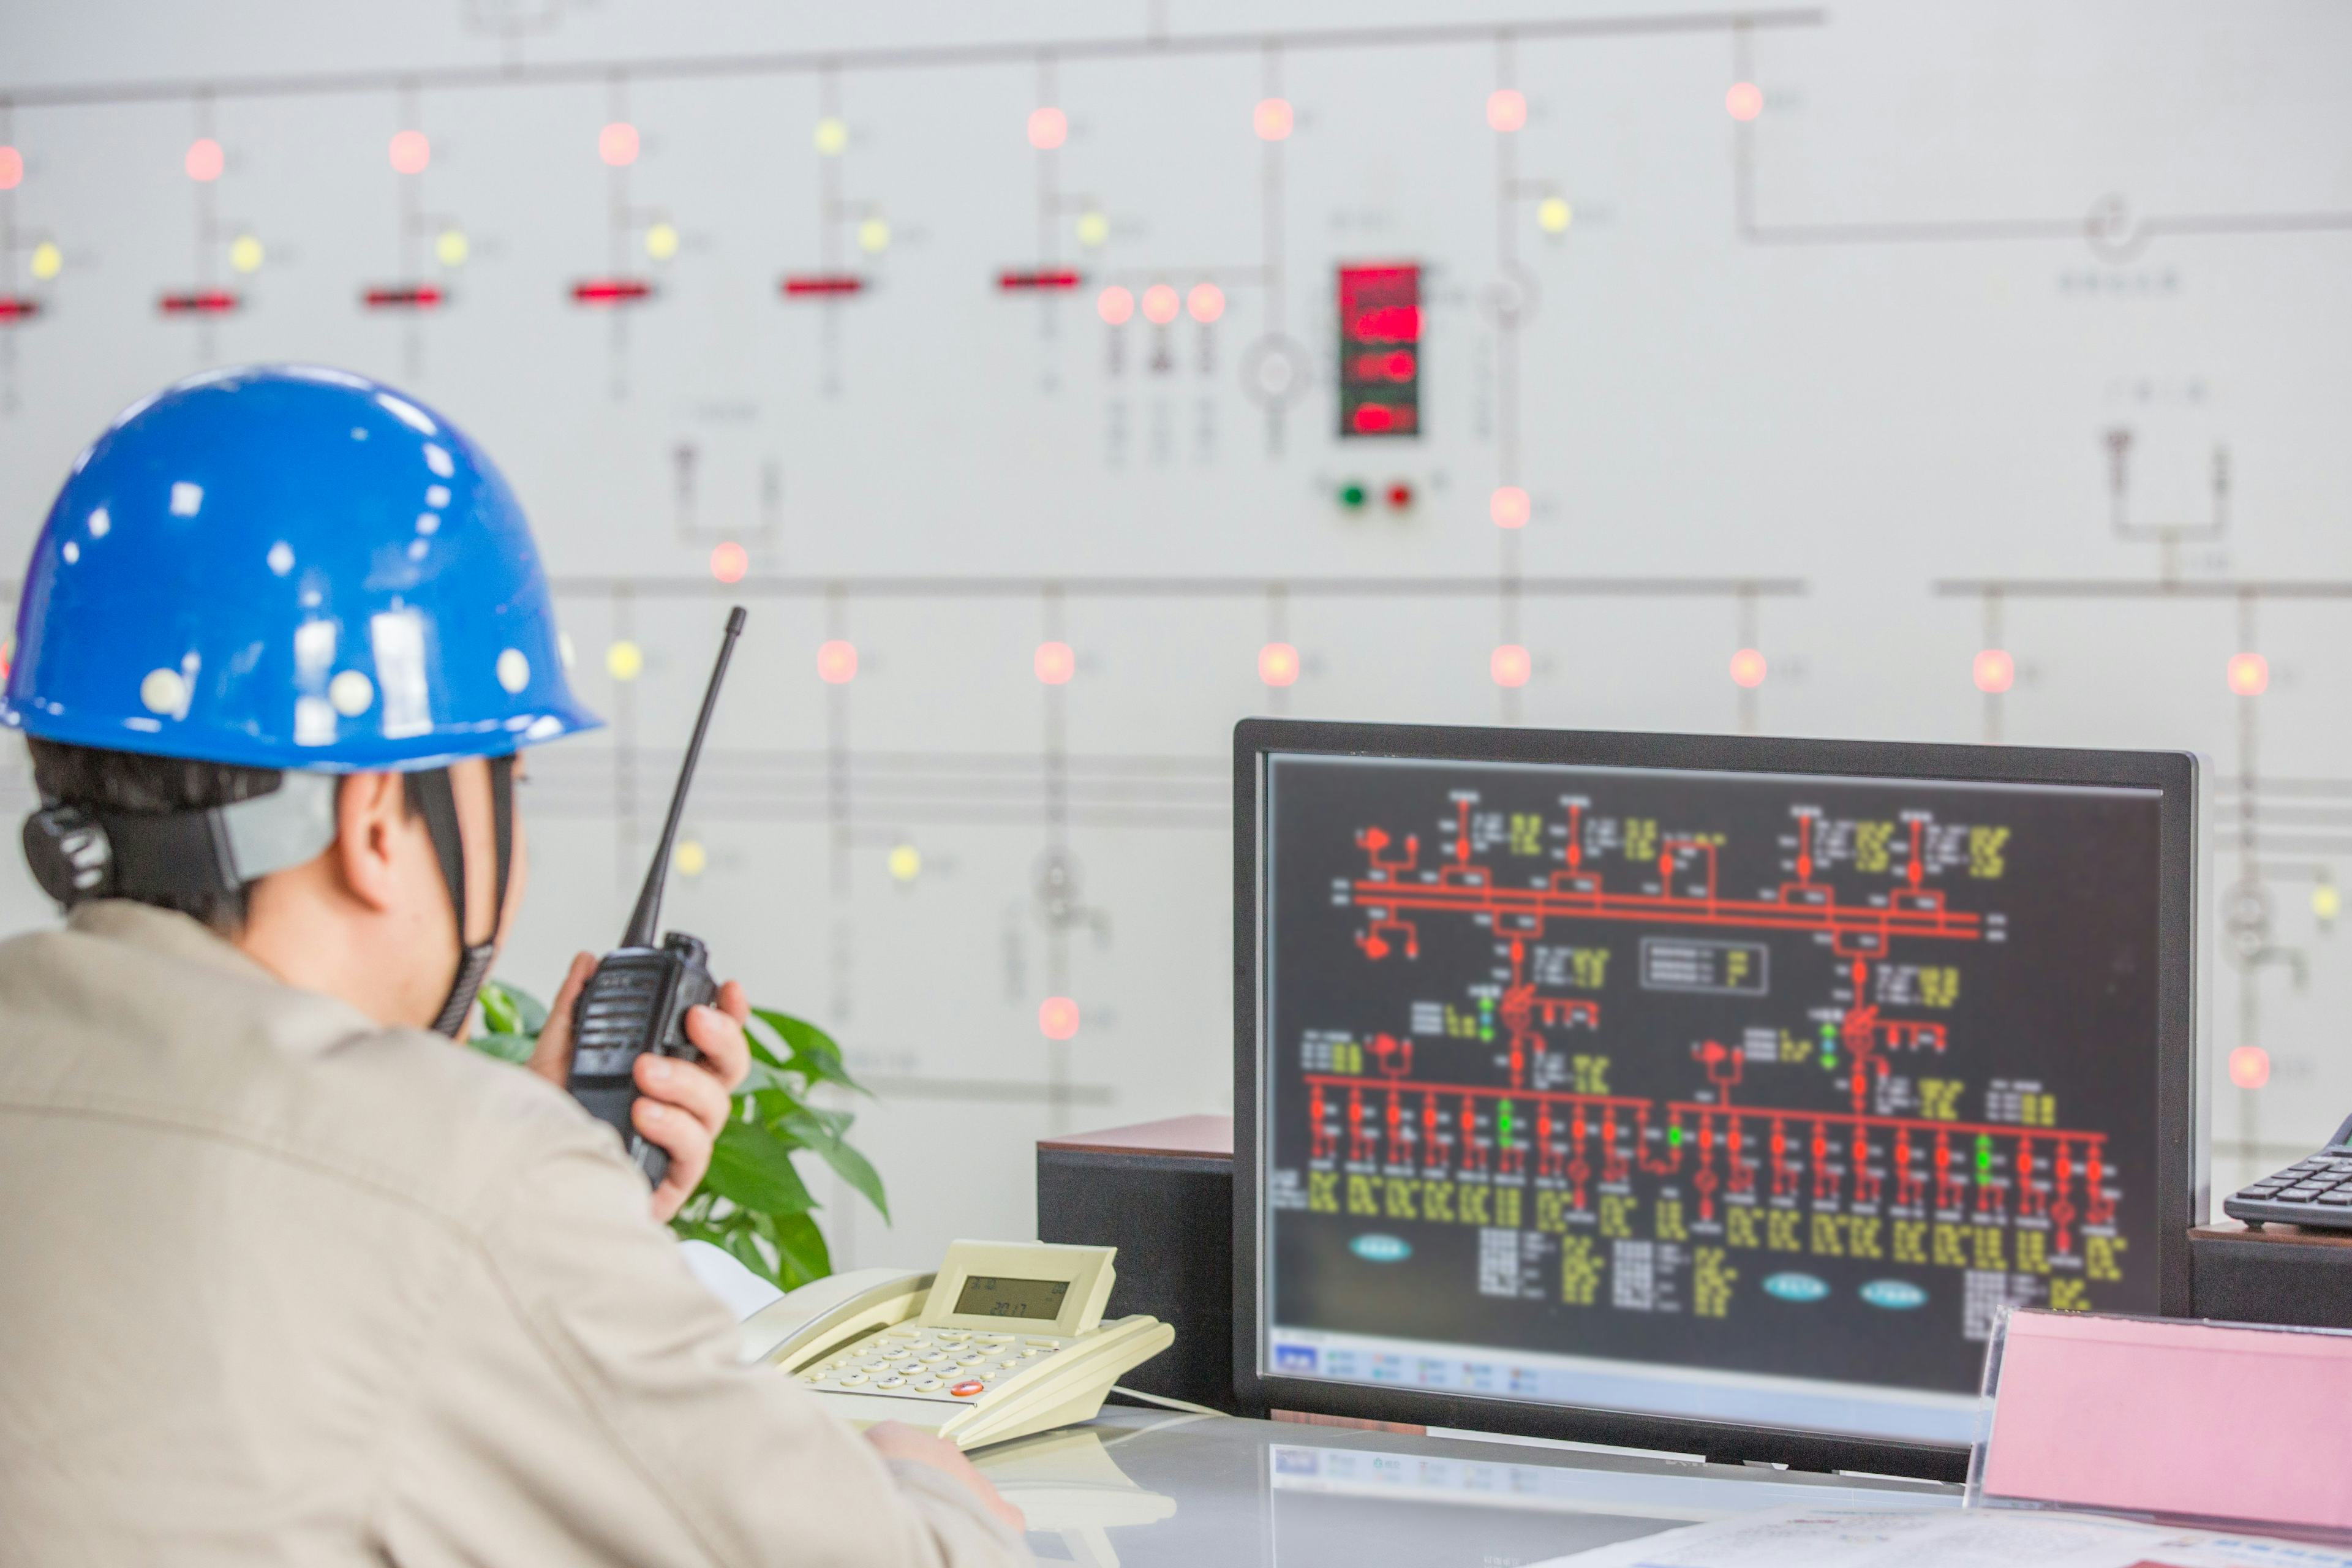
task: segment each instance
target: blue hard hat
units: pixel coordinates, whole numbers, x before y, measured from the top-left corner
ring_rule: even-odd
[[[320,367],[278,364],[205,373],[131,406],[77,460],[37,540],[18,609],[15,656],[0,695],[0,723],[51,742],[254,766],[322,772],[431,769],[467,757],[499,755],[601,723],[572,695],[545,576],[523,511],[489,458],[445,418],[415,400],[354,374]]]

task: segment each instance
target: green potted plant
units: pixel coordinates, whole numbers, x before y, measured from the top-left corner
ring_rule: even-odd
[[[812,1023],[777,1011],[755,1007],[746,1032],[752,1059],[750,1074],[735,1093],[733,1116],[716,1142],[705,1180],[669,1223],[678,1236],[718,1245],[755,1272],[787,1291],[832,1273],[826,1240],[814,1216],[819,1205],[795,1164],[794,1154],[806,1151],[824,1162],[889,1219],[883,1183],[868,1161],[845,1141],[854,1113],[813,1105],[814,1089],[828,1084],[856,1094],[867,1092],[844,1068],[839,1045]],[[493,980],[481,990],[483,1026],[469,1037],[475,1048],[504,1061],[527,1061],[547,1016],[544,1005],[518,988]]]

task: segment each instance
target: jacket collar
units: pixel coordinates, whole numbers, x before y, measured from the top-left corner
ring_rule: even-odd
[[[202,923],[183,913],[121,899],[102,899],[82,903],[69,913],[67,923],[71,930],[274,984],[284,983],[265,966]]]

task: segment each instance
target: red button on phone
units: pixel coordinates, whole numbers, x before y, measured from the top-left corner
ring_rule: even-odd
[[[959,1397],[969,1397],[982,1392],[985,1385],[981,1380],[964,1380],[950,1386],[950,1393]]]

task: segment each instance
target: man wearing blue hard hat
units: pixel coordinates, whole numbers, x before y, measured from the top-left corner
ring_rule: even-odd
[[[730,1316],[693,1280],[659,1222],[693,1192],[748,1063],[740,987],[688,1016],[703,1060],[640,1059],[635,1128],[671,1158],[653,1199],[611,1132],[563,1094],[572,1005],[593,963],[575,958],[529,1073],[454,1047],[523,892],[527,855],[513,789],[521,750],[597,724],[570,692],[545,580],[524,515],[490,461],[439,414],[359,375],[287,365],[197,376],[127,410],[77,460],[34,546],[0,717],[26,736],[42,805],[24,826],[36,879],[69,911],[66,926],[0,944],[0,1559],[36,1561],[992,1564],[1026,1561],[1015,1514],[947,1443],[898,1427],[855,1436],[788,1378],[736,1363]]]

